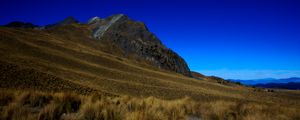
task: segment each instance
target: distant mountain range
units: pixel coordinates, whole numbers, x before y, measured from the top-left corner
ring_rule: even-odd
[[[288,78],[278,79],[272,78],[256,79],[248,80],[232,79],[227,79],[230,81],[239,82],[245,85],[253,85],[260,84],[275,83],[283,83],[296,82],[300,82],[300,78],[296,77],[290,77],[292,78]]]
[[[263,84],[259,84],[253,85],[256,87],[268,88],[272,88],[287,89],[296,90],[300,90],[300,82],[291,82],[287,83],[271,83]]]
[[[267,88],[272,88],[289,89],[300,89],[300,78],[296,77],[293,77],[291,78],[278,79],[272,78],[259,79],[247,80],[239,80],[229,79],[229,81],[240,82],[242,84],[251,86]]]

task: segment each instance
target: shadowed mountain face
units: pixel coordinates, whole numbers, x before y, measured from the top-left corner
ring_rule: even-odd
[[[177,72],[187,76],[191,76],[191,73],[187,64],[180,56],[170,49],[164,46],[158,38],[152,33],[148,30],[144,23],[134,21],[122,14],[118,14],[109,17],[105,19],[101,19],[97,17],[95,17],[89,20],[89,27],[93,30],[92,36],[97,39],[101,41],[105,41],[114,43],[122,49],[124,55],[134,55],[142,58],[148,61],[154,65],[160,68]]]

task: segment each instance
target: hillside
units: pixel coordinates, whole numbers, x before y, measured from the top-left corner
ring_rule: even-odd
[[[201,98],[205,96],[232,98],[237,99],[242,95],[234,96],[230,94],[223,94],[222,90],[226,90],[230,93],[235,93],[241,87],[231,87],[208,83],[191,78],[169,71],[155,67],[142,60],[135,60],[134,56],[132,58],[123,56],[120,52],[121,48],[116,47],[111,43],[105,44],[98,40],[89,37],[90,31],[86,25],[72,24],[74,25],[60,26],[43,30],[7,28],[1,27],[1,61],[4,66],[1,74],[6,79],[2,79],[3,84],[11,84],[11,87],[23,86],[21,81],[16,80],[36,79],[36,83],[42,83],[41,74],[48,76],[54,77],[61,81],[78,85],[82,87],[87,87],[96,90],[116,94],[129,94],[139,96],[147,96],[154,95],[158,97],[173,98],[177,98],[189,95]],[[4,67],[11,67],[15,68],[8,71]],[[34,84],[27,87],[41,86],[39,84],[35,85]],[[16,76],[24,78],[15,79]],[[10,87],[10,85],[6,85],[3,87]]]
[[[149,32],[145,25],[139,22],[135,22],[122,15],[116,15],[103,19],[94,18],[87,24],[78,23],[73,20],[56,24],[43,28],[0,27],[0,81],[1,91],[39,91],[47,93],[60,92],[72,92],[82,95],[89,95],[118,97],[126,95],[139,98],[153,97],[165,100],[172,100],[187,97],[200,103],[205,102],[221,100],[227,102],[236,102],[240,103],[249,102],[258,104],[286,106],[287,108],[300,110],[300,91],[275,90],[277,92],[267,92],[227,82],[220,78],[214,77],[205,77],[198,73],[198,79],[193,78],[187,65],[182,58],[173,51],[164,46],[154,34]],[[137,34],[139,39],[135,40]],[[288,117],[299,117],[286,115]],[[120,23],[119,19],[124,19]]]

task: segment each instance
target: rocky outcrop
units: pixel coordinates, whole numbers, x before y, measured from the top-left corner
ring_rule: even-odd
[[[158,38],[152,33],[148,30],[144,23],[134,21],[129,18],[125,15],[121,14],[117,14],[104,19],[100,19],[99,17],[95,17],[89,20],[88,23],[89,27],[93,30],[92,37],[100,40],[107,41],[115,43],[119,46],[124,50],[125,54],[133,54],[138,56],[152,63],[156,66],[160,68],[177,72],[187,76],[191,76],[191,73],[187,64],[182,57],[181,58],[178,54],[164,46]]]

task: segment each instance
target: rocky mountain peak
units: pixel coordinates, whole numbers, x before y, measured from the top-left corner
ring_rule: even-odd
[[[80,22],[74,18],[75,17],[70,16],[61,21],[53,24],[46,25],[45,28],[51,28],[57,26],[61,26],[65,25],[76,24]]]
[[[154,34],[149,31],[144,23],[132,20],[127,16],[123,14],[117,14],[108,17],[104,19],[92,18],[89,25],[93,32],[91,36],[101,41],[107,41],[113,43],[117,45],[124,50],[125,55],[131,55],[138,56],[142,58],[160,68],[177,72],[183,74],[187,76],[192,76],[188,66],[182,57],[181,58],[178,54],[164,46],[158,38]]]
[[[94,17],[88,20],[88,24],[93,24],[101,21],[101,18],[97,16]]]
[[[114,14],[116,15],[112,15],[107,18],[109,20],[115,19],[126,20],[130,18],[126,15],[124,14],[123,14]]]
[[[79,23],[79,21],[74,18],[75,17],[70,16],[66,18],[62,21],[57,24],[63,25],[67,25],[77,23]]]
[[[102,20],[100,19],[95,18],[93,21],[93,17],[90,25],[94,27],[93,31],[93,35],[91,35],[95,38],[100,39],[104,34],[109,29],[118,22],[121,21],[121,22],[124,21],[128,20],[128,17],[123,14],[118,14],[110,16],[107,18]]]

